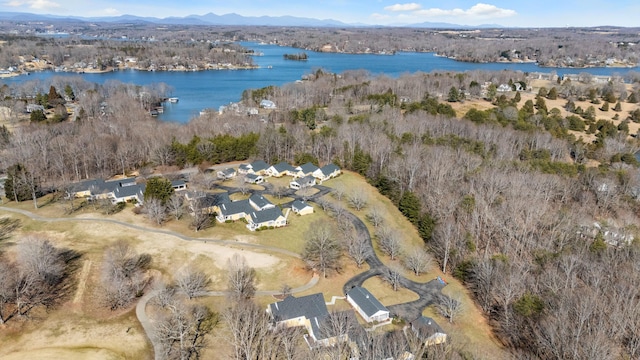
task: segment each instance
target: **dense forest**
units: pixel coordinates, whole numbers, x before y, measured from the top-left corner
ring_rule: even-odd
[[[640,147],[627,128],[593,118],[588,111],[574,111],[567,117],[543,105],[546,98],[563,96],[568,103],[593,96],[592,102],[637,102],[638,84],[630,89],[611,83],[599,85],[565,81],[537,95],[536,102],[520,100],[520,93],[500,94],[478,89],[483,83],[527,83],[525,74],[514,72],[487,72],[414,74],[397,78],[373,77],[359,70],[336,75],[318,70],[303,83],[245,91],[243,102],[250,107],[263,97],[277,101],[280,110],[270,112],[266,123],[244,114],[229,113],[199,117],[184,125],[160,122],[151,118],[140,101],[138,86],[114,83],[98,86],[78,80],[53,79],[51,84],[26,84],[17,89],[4,87],[4,105],[15,109],[22,91],[48,93],[51,85],[60,90],[70,85],[81,109],[75,121],[24,123],[15,118],[11,131],[2,131],[0,168],[10,171],[23,200],[36,200],[36,193],[60,191],[72,181],[99,176],[105,177],[156,166],[181,167],[255,158],[274,163],[282,160],[292,162],[312,158],[323,164],[332,162],[362,174],[415,225],[443,271],[463,280],[492,324],[499,339],[519,358],[562,359],[604,359],[637,358],[640,354],[640,298],[636,284],[640,281],[640,248],[636,240],[640,189],[640,171],[633,155]],[[458,115],[451,105],[467,96],[489,105],[487,110],[472,109]],[[577,128],[591,130],[596,140],[586,141],[571,132]],[[640,121],[633,113],[619,112],[621,120]]]

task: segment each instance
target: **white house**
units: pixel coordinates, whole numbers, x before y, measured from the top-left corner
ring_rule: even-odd
[[[254,184],[259,184],[265,181],[263,176],[251,173],[250,174],[246,174],[244,178],[244,182]]]
[[[288,163],[286,162],[280,162],[279,164],[273,165],[266,170],[267,175],[275,177],[280,177],[286,175],[293,176],[296,172],[295,168]]]
[[[316,184],[316,180],[314,176],[313,175],[309,175],[304,177],[296,179],[290,182],[290,188],[297,190],[302,189],[313,186]]]
[[[296,200],[292,203],[291,208],[292,210],[295,214],[302,215],[312,214],[314,212],[314,208],[306,202],[300,200]]]
[[[247,228],[252,231],[265,227],[272,227],[274,228],[286,226],[287,222],[287,216],[282,214],[282,211],[277,206],[272,208],[268,208],[260,211],[251,211],[246,218],[248,222]]]
[[[309,162],[295,168],[295,173],[292,175],[295,177],[303,177],[307,176],[312,175],[314,171],[318,170],[318,167],[313,164]]]
[[[249,204],[256,210],[260,211],[273,208],[276,206],[261,195],[259,194],[254,194],[250,196],[249,200]]]
[[[257,160],[249,164],[241,164],[238,169],[238,173],[243,174],[256,174],[263,175],[265,174],[267,169],[270,167],[265,161],[261,160]]]
[[[226,169],[218,171],[217,174],[218,179],[225,180],[231,179],[235,177],[237,173],[235,169],[231,168],[226,168]]]
[[[338,176],[341,172],[340,168],[334,164],[328,164],[324,166],[323,167],[316,170],[312,173],[313,176],[318,179],[322,182],[327,180]]]
[[[363,318],[366,322],[381,322],[389,320],[389,310],[378,301],[367,289],[357,286],[347,292],[346,299]]]
[[[263,99],[260,103],[260,108],[269,109],[275,109],[277,108],[275,103],[273,101],[265,99]]]

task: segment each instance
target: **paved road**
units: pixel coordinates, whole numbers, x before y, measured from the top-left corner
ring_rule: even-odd
[[[0,206],[0,210],[13,213],[17,213],[28,217],[34,220],[46,222],[102,222],[109,223],[134,229],[147,232],[163,234],[173,236],[186,241],[199,241],[221,245],[257,250],[281,254],[301,259],[301,255],[290,251],[275,247],[249,243],[240,243],[235,241],[200,238],[191,237],[168,230],[153,228],[149,228],[113,219],[97,218],[49,218],[38,215],[26,210],[9,208]],[[153,327],[152,322],[146,314],[146,308],[148,301],[157,295],[159,291],[155,285],[150,285],[151,291],[141,297],[136,306],[136,315],[152,345],[154,350],[154,358],[157,360],[161,359],[160,348],[153,338]],[[318,283],[319,279],[319,274],[314,274],[308,283],[299,287],[292,289],[291,293],[299,293],[310,289]],[[257,291],[255,295],[277,295],[282,292],[276,290]],[[212,291],[205,294],[208,296],[224,296],[227,292],[220,292]]]

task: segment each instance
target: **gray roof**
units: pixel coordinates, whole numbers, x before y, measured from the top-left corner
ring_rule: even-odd
[[[309,162],[305,163],[305,164],[298,166],[297,170],[298,169],[304,173],[305,174],[310,174],[314,172],[314,171],[318,169],[318,167],[313,164]]]
[[[126,197],[133,196],[139,193],[139,192],[143,194],[146,187],[146,186],[141,184],[139,185],[135,185],[120,187],[118,187],[113,191],[116,198],[121,198]]]
[[[228,177],[229,176],[233,176],[236,172],[236,170],[232,168],[226,168],[226,169],[219,171],[221,173]],[[241,167],[243,166],[242,164]]]
[[[295,180],[295,182],[302,186],[310,186],[315,185],[315,181],[316,181],[315,177],[311,175],[308,175],[306,176]]]
[[[436,321],[429,317],[421,316],[414,320],[410,323],[413,329],[418,332],[419,336],[426,338],[430,337],[436,333],[444,333],[440,326],[438,325]]]
[[[330,163],[320,168],[320,170],[324,175],[328,175],[335,172],[335,171],[339,171],[340,169],[339,167],[332,163]]]
[[[269,206],[269,205],[273,206],[273,205],[270,201],[265,198],[260,194],[254,194],[248,199],[260,209],[264,209],[264,208]]]
[[[311,207],[312,206],[303,201],[299,200],[295,200],[292,204],[292,209],[301,210],[307,207]]]
[[[240,200],[238,201],[234,201],[220,204],[220,211],[222,216],[225,216],[237,214],[243,214],[241,213],[247,214],[255,210],[249,205],[249,200]]]
[[[270,167],[265,161],[261,160],[257,160],[251,163],[251,168],[252,168],[254,172],[256,172],[268,169]]]
[[[353,300],[367,316],[371,316],[379,311],[383,311],[388,312],[389,310],[384,306],[366,289],[362,287],[356,286],[347,292],[348,296],[353,299]]]
[[[173,187],[177,187],[186,186],[186,182],[183,180],[175,180],[171,181],[172,188]]]
[[[104,193],[114,192],[118,187],[125,187],[135,185],[135,178],[133,177],[106,181],[102,179],[94,179],[86,180],[72,184],[71,187],[72,191],[77,192],[90,190],[93,195]]]
[[[250,173],[245,175],[245,179],[248,179],[252,181],[256,181],[261,175]]]
[[[258,224],[270,221],[275,221],[281,216],[283,216],[281,209],[278,207],[274,207],[259,211],[253,210],[249,213],[254,224]]]
[[[247,170],[251,168],[251,164],[243,164],[239,165],[239,170]]]
[[[295,168],[293,166],[286,162],[281,162],[273,166],[279,174],[280,173],[287,171],[291,171],[291,172],[295,171]]]
[[[202,206],[206,207],[219,206],[224,203],[231,203],[228,192],[220,192],[222,193],[217,193],[211,194],[207,193],[204,198]]]
[[[322,292],[310,295],[296,298],[297,297],[290,296],[279,302],[273,303],[269,305],[270,310],[274,320],[277,322],[284,321],[304,316],[305,318],[310,319],[316,317],[329,315]]]

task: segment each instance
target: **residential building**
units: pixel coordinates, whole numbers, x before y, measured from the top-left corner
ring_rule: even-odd
[[[302,215],[312,214],[314,212],[314,208],[306,202],[300,200],[296,200],[292,203],[291,208],[292,210],[295,214]]]
[[[283,300],[275,303],[270,304],[267,308],[267,312],[270,316],[275,327],[293,327],[302,326],[306,328],[308,332],[313,332],[310,320],[317,317],[327,316],[329,314],[322,292],[314,294],[300,297],[288,296]]]
[[[424,341],[426,346],[435,345],[443,343],[447,341],[447,335],[433,319],[429,317],[421,316],[416,319],[410,322],[411,329],[418,337]]]
[[[309,175],[301,178],[298,178],[290,182],[289,187],[296,190],[302,189],[313,186],[316,184],[316,180],[314,176],[313,175]]]
[[[249,199],[249,203],[255,210],[260,211],[268,209],[273,208],[276,206],[264,197],[263,195],[259,194],[252,194]]]
[[[288,211],[286,215],[283,215],[281,209],[277,207],[269,208],[259,211],[252,211],[248,214],[247,219],[248,222],[247,227],[249,230],[254,231],[261,228],[265,228],[274,227],[274,228],[286,226],[288,213]]]
[[[295,173],[293,176],[298,178],[307,176],[312,175],[314,171],[318,170],[318,167],[313,164],[309,162],[306,163],[295,168]]]
[[[224,180],[228,180],[233,178],[235,177],[237,173],[235,169],[231,168],[226,168],[226,169],[218,171],[217,174],[218,179]]]
[[[232,221],[238,220],[242,218],[246,218],[248,214],[254,211],[254,210],[249,203],[249,200],[240,200],[238,201],[232,201],[223,203],[218,206],[219,210],[218,214],[216,218],[219,222]]]
[[[381,322],[389,320],[389,310],[384,306],[366,289],[362,287],[356,286],[347,292],[346,297],[347,302],[352,305],[357,312],[362,316],[365,321],[370,322]]]
[[[262,160],[257,160],[253,162],[248,164],[241,164],[238,169],[238,173],[243,174],[256,174],[263,175],[265,174],[267,169],[270,167],[267,163]]]
[[[244,182],[254,184],[259,184],[265,181],[263,176],[252,173],[248,173],[250,174],[246,174],[244,178]]]
[[[267,175],[275,177],[279,177],[287,175],[289,176],[293,176],[296,172],[296,170],[293,166],[286,162],[280,162],[279,164],[273,165],[267,169]]]
[[[187,186],[185,181],[183,180],[173,180],[175,181],[171,181],[172,189],[173,187],[174,191],[182,191],[187,189]]]
[[[332,178],[336,177],[341,173],[341,169],[337,166],[334,164],[328,164],[324,166],[323,167],[316,170],[311,174],[321,182],[322,182]]]

